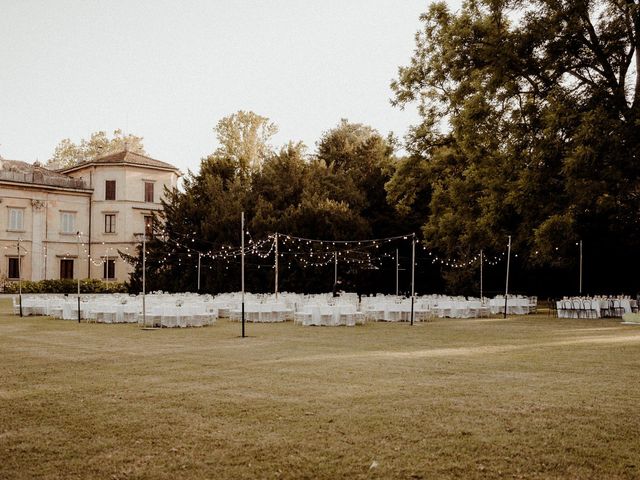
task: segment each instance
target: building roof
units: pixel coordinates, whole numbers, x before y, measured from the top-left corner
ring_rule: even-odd
[[[69,177],[56,171],[45,168],[38,164],[31,164],[23,161],[0,159],[0,181],[6,181],[60,187],[65,188],[84,189],[88,189],[83,180]]]
[[[65,173],[92,165],[113,164],[125,164],[169,170],[175,171],[179,176],[181,173],[178,168],[166,162],[160,161],[138,153],[126,150],[113,153],[94,159],[85,161],[69,167],[58,170],[61,173]]]

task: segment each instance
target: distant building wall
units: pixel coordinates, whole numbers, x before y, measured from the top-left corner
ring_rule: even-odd
[[[98,160],[63,171],[63,175],[37,168],[32,173],[0,170],[0,251],[3,255],[0,264],[0,276],[13,280],[10,274],[18,257],[16,245],[21,240],[21,278],[27,280],[56,279],[64,277],[127,281],[132,267],[120,258],[119,252],[134,254],[145,231],[145,218],[161,211],[165,186],[170,189],[176,188],[180,172],[169,164],[137,155],[127,162],[128,152],[121,152],[122,162],[112,156],[105,162]],[[115,183],[115,198],[108,198],[107,191],[107,181]],[[27,168],[23,162],[12,162],[23,169]],[[79,243],[77,232],[81,232]]]
[[[73,276],[82,275],[82,244],[80,259],[78,261],[78,244],[76,232],[88,229],[91,191],[87,189],[58,189],[36,185],[18,185],[0,181],[0,246],[3,256],[0,266],[0,275],[5,278],[10,278],[9,265],[9,258],[17,258],[18,254],[16,246],[20,239],[21,255],[22,279],[39,280],[47,278],[60,278],[60,259],[67,258],[73,261]],[[11,225],[11,215],[14,210],[22,211],[20,225]],[[68,231],[63,231],[62,218],[63,213],[67,218],[66,225]],[[73,218],[72,225],[69,218]]]

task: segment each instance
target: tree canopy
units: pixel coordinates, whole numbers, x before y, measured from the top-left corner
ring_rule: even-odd
[[[184,181],[182,191],[168,192],[162,220],[165,236],[150,243],[148,265],[156,270],[148,278],[157,283],[157,288],[183,290],[194,289],[196,272],[191,268],[186,275],[183,268],[185,264],[193,265],[193,257],[185,257],[184,249],[175,244],[189,242],[189,247],[195,251],[204,252],[240,243],[239,221],[241,212],[245,212],[247,230],[252,238],[261,239],[273,233],[328,240],[359,239],[385,235],[400,228],[398,216],[386,200],[384,185],[390,178],[394,161],[392,144],[371,127],[342,120],[336,127],[325,132],[318,143],[316,155],[307,153],[307,147],[300,142],[290,142],[275,151],[268,143],[276,126],[266,118],[251,112],[239,112],[221,120],[215,130],[221,146],[202,161],[198,173],[189,172]],[[299,257],[291,255],[281,261],[289,273],[283,277],[281,287],[309,291],[326,291],[331,288],[332,264],[327,267],[324,277],[301,267]],[[207,260],[207,273],[203,287],[207,291],[235,290],[238,286],[228,280],[238,273],[237,262]],[[254,271],[248,279],[248,287],[256,291],[272,289],[273,279],[272,269],[249,264]],[[354,270],[341,271],[341,279],[355,282],[359,273]]]
[[[409,65],[400,68],[398,77],[392,84],[395,106],[417,104],[422,121],[407,134],[408,156],[388,186],[389,194],[399,210],[426,209],[422,231],[427,244],[450,256],[467,259],[479,250],[501,252],[510,234],[526,268],[575,265],[577,240],[581,239],[608,255],[608,261],[631,255],[638,243],[638,176],[640,140],[640,95],[639,62],[640,7],[637,1],[606,0],[468,0],[457,14],[450,11],[444,2],[433,3],[421,18],[423,26],[416,36],[416,49]]]
[[[132,134],[125,134],[119,129],[113,131],[113,135],[110,139],[108,135],[105,131],[100,131],[92,133],[89,139],[81,139],[79,143],[75,143],[68,138],[60,141],[51,157],[46,164],[47,168],[56,169],[64,168],[72,166],[83,161],[90,160],[126,149],[135,153],[146,154],[143,144],[143,138]]]
[[[392,83],[392,103],[400,108],[416,104],[421,120],[405,135],[406,156],[396,157],[397,140],[380,135],[373,127],[344,120],[322,134],[312,154],[302,143],[291,142],[275,150],[269,143],[277,128],[268,118],[242,110],[219,121],[215,129],[220,146],[201,162],[200,172],[187,175],[183,191],[170,192],[164,211],[165,236],[175,243],[154,240],[151,253],[156,259],[153,281],[173,289],[193,289],[195,270],[183,268],[190,261],[181,250],[187,240],[196,252],[239,243],[238,219],[244,210],[252,238],[261,239],[275,232],[308,238],[345,240],[388,236],[416,232],[428,257],[417,260],[422,271],[417,278],[432,292],[444,286],[449,292],[477,293],[479,251],[488,259],[504,258],[508,237],[512,237],[514,288],[531,293],[575,293],[577,286],[578,244],[584,244],[586,291],[605,293],[639,289],[635,274],[638,268],[640,192],[638,187],[640,151],[640,5],[637,0],[466,0],[460,10],[453,13],[444,2],[434,2],[422,16],[413,56]],[[294,255],[285,260],[288,270],[282,287],[305,291],[328,291],[325,273],[305,271]],[[235,290],[228,273],[240,266],[220,259],[210,264],[204,287],[207,291]],[[361,286],[369,282],[373,290],[388,291],[389,277],[370,269],[363,277],[347,268],[346,276]],[[260,292],[271,288],[269,266],[250,276],[249,288]],[[266,267],[258,260],[254,268]]]
[[[264,162],[272,153],[272,148],[269,143],[272,137],[278,130],[277,126],[266,118],[252,112],[239,111],[221,119],[214,128],[219,146],[209,158],[224,158],[233,163],[244,178],[252,171],[259,170]]]

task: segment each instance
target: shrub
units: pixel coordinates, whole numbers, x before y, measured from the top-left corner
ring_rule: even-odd
[[[77,280],[71,279],[49,279],[38,281],[22,281],[22,293],[73,293],[77,292]],[[98,293],[127,293],[127,284],[120,282],[111,282],[107,283],[103,281],[95,279],[85,279],[80,281],[80,289],[81,293],[93,294]],[[18,293],[19,289],[18,281],[5,284],[4,293]]]

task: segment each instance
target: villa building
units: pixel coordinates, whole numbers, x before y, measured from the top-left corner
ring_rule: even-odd
[[[0,263],[0,277],[10,280],[32,280],[70,278],[89,278],[106,280],[127,281],[132,267],[122,260],[118,252],[133,253],[143,234],[151,234],[153,214],[161,210],[161,200],[165,188],[175,189],[181,172],[172,165],[129,151],[122,151],[56,171],[23,162],[0,159],[0,250],[4,257]]]

